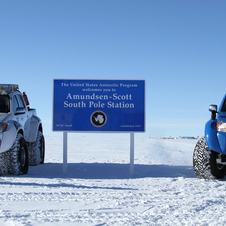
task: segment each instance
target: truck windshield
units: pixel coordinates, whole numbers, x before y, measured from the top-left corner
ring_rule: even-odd
[[[9,104],[9,96],[5,95],[0,95],[0,113],[8,113],[10,111]]]
[[[225,100],[223,105],[221,111],[224,112],[226,111],[226,100]]]

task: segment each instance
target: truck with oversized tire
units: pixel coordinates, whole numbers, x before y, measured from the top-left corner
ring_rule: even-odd
[[[27,174],[29,165],[36,165],[44,163],[45,151],[45,144],[43,132],[42,122],[40,118],[36,115],[36,110],[29,107],[29,102],[25,92],[21,93],[19,90],[19,86],[14,84],[0,84],[0,176],[11,175],[16,175]]]
[[[193,166],[195,173],[198,178],[207,179],[221,179],[225,177],[226,173],[226,95],[225,95],[218,109],[218,105],[210,105],[209,110],[211,113],[211,119],[206,123],[205,128],[205,135],[199,139],[194,149],[193,158]]]

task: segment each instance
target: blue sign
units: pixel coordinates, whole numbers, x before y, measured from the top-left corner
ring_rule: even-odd
[[[145,132],[145,80],[81,80],[59,79],[54,79],[53,83],[53,131],[84,132]]]

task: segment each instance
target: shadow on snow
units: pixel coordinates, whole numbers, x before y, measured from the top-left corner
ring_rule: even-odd
[[[22,177],[47,178],[69,178],[92,179],[127,179],[131,178],[130,176],[130,164],[108,163],[67,163],[67,172],[65,175],[63,172],[63,163],[44,163],[46,164],[30,167],[29,168],[29,172]],[[134,164],[134,175],[132,178],[143,178],[150,177],[155,178],[159,177],[168,178],[183,177],[188,178],[192,178],[196,177],[192,166],[183,166],[161,165],[144,165]]]

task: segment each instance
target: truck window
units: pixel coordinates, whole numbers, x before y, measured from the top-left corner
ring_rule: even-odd
[[[24,108],[25,107],[24,102],[21,95],[17,95],[18,103],[19,103],[19,107],[23,107]]]
[[[13,102],[13,112],[15,113],[17,108],[19,107],[19,104],[17,100],[16,96],[13,96],[12,100]]]
[[[221,111],[224,112],[226,111],[226,100],[225,100],[223,105]]]
[[[9,97],[6,95],[0,95],[0,112],[3,113],[8,113],[10,111],[9,104]]]

